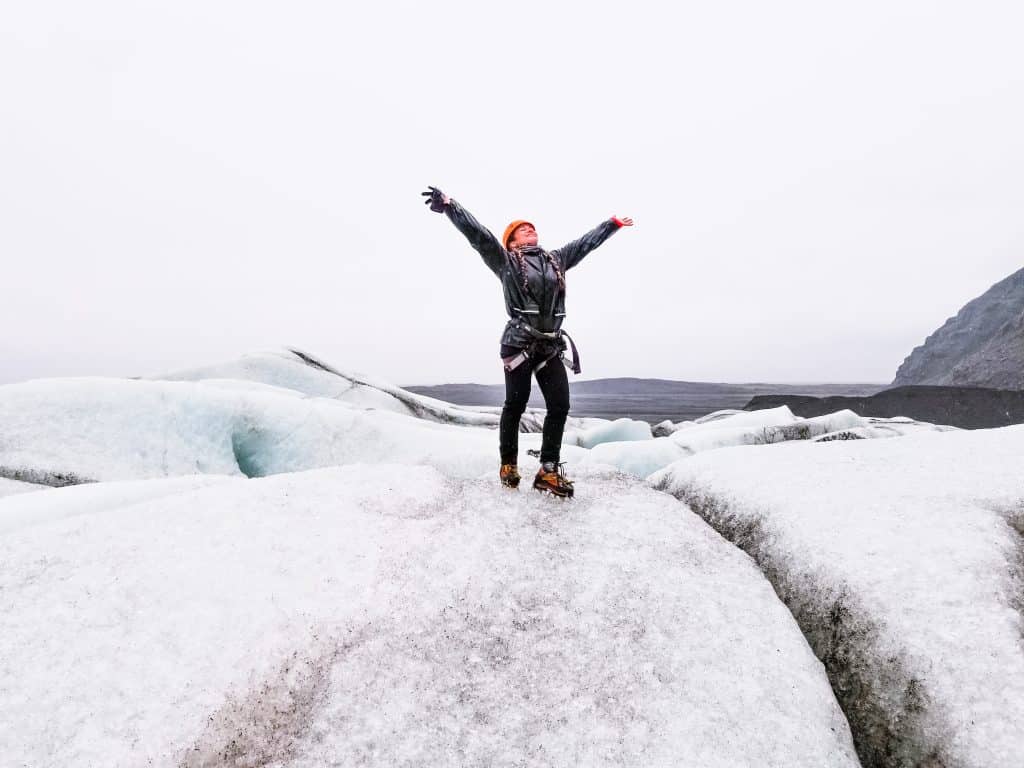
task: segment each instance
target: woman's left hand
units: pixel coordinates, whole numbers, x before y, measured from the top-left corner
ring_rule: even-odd
[[[620,227],[625,226],[633,226],[634,224],[633,220],[629,217],[619,217],[615,216],[617,217],[613,217],[616,222]]]

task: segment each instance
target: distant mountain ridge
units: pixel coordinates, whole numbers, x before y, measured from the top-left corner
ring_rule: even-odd
[[[909,355],[899,368],[893,381],[893,386],[910,385],[939,385],[1024,390],[1024,268],[994,285],[983,294],[967,303],[955,316],[950,318]]]
[[[623,377],[570,382],[573,415],[612,418],[626,417],[656,423],[667,419],[675,422],[696,418],[720,409],[742,409],[754,396],[770,394],[824,396],[844,395],[858,397],[874,394],[885,388],[882,384],[859,383],[811,384],[726,383],[698,382]],[[427,386],[404,386],[406,390],[465,406],[500,406],[504,399],[504,385],[464,384]],[[544,404],[538,387],[534,386],[529,405],[542,408]]]

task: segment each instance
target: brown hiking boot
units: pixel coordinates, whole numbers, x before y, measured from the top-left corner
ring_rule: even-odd
[[[562,469],[563,463],[544,462],[534,480],[533,487],[539,491],[546,492],[561,498],[571,498],[574,493],[573,483],[565,477]]]
[[[500,479],[503,486],[515,489],[518,488],[521,478],[516,464],[502,464],[499,473]]]

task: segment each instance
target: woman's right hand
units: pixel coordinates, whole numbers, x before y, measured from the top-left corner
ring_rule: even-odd
[[[443,193],[440,189],[433,186],[428,186],[428,190],[421,193],[425,197],[424,204],[429,205],[431,210],[438,213],[443,213],[450,200],[448,196]]]

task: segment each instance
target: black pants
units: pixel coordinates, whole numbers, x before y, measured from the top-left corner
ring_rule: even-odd
[[[570,406],[570,397],[566,367],[557,356],[536,372],[536,377],[544,397],[547,411],[543,425],[543,434],[540,461],[545,462],[558,462],[563,433]],[[526,408],[531,389],[531,378],[534,372],[530,361],[526,360],[511,371],[505,371],[506,396],[500,422],[499,438],[501,459],[502,463],[517,463],[520,420]],[[518,351],[502,347],[501,356],[515,355]]]

